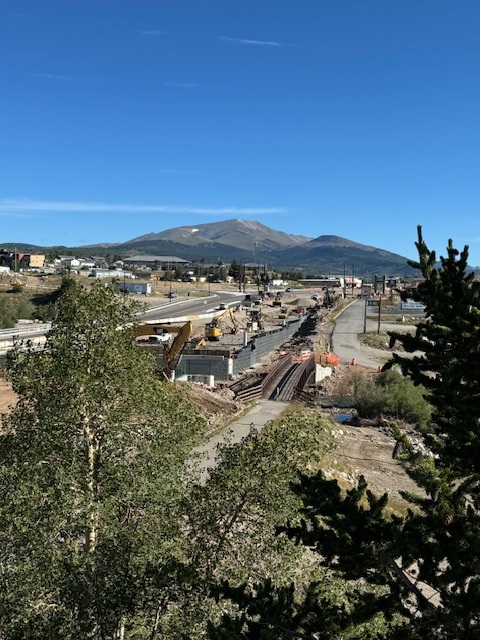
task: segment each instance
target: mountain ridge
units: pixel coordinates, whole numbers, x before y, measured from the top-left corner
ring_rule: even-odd
[[[407,263],[407,258],[386,250],[362,244],[337,235],[321,235],[315,238],[278,231],[258,222],[235,219],[196,225],[187,225],[141,235],[121,243],[100,243],[78,247],[50,247],[65,252],[77,252],[80,256],[95,252],[99,255],[114,254],[123,257],[142,254],[169,255],[192,261],[221,261],[228,263],[232,260],[262,263],[277,271],[292,271],[310,274],[341,273],[345,271],[359,275],[367,273],[383,273],[391,275],[411,275],[414,271]],[[17,250],[22,246],[32,248],[36,245],[16,243]],[[37,247],[41,252],[49,247]]]

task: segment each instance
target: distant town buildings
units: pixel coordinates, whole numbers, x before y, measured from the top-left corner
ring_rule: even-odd
[[[13,271],[17,271],[21,269],[38,269],[43,267],[45,262],[45,255],[41,254],[32,254],[23,252],[11,251],[0,249],[0,266],[8,267]]]
[[[122,259],[125,265],[135,268],[145,268],[157,271],[167,271],[174,270],[178,267],[182,268],[190,264],[190,262],[175,256],[137,255]]]

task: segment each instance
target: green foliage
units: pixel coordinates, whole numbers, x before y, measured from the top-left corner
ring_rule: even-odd
[[[217,640],[224,638],[248,638],[252,640],[299,637],[313,639],[319,637],[326,640],[340,638],[386,638],[403,621],[407,608],[402,611],[395,598],[390,597],[386,588],[388,570],[387,550],[395,544],[396,521],[385,519],[386,495],[378,499],[367,491],[366,484],[362,478],[358,487],[351,490],[343,502],[337,482],[328,480],[320,473],[315,476],[302,476],[296,492],[302,498],[304,521],[280,529],[281,535],[285,535],[318,554],[320,564],[325,568],[320,580],[308,581],[301,589],[298,583],[275,587],[269,579],[249,589],[246,584],[236,588],[223,584],[215,592],[218,598],[229,597],[239,605],[239,615],[224,615],[220,623],[210,627],[210,638]],[[366,585],[363,577],[380,562],[383,566],[382,571],[375,572]],[[349,532],[349,525],[358,533],[354,539]],[[375,539],[371,539],[376,524]],[[379,599],[382,603],[381,608],[376,604]]]
[[[480,473],[480,442],[477,419],[480,396],[478,383],[480,379],[480,283],[471,272],[467,272],[468,248],[460,252],[454,248],[450,239],[447,249],[447,258],[441,257],[439,269],[435,252],[428,250],[419,227],[417,247],[419,252],[419,261],[410,263],[421,271],[425,279],[417,288],[405,295],[426,305],[426,321],[419,324],[414,335],[408,336],[391,332],[391,343],[400,342],[407,353],[422,351],[424,355],[409,357],[395,356],[389,366],[397,365],[417,384],[421,384],[426,388],[429,400],[435,408],[435,419],[439,440],[433,437],[429,445],[444,456],[446,447],[449,455],[456,458],[462,475],[467,469]]]
[[[394,370],[388,370],[371,379],[359,376],[354,378],[354,405],[360,416],[367,418],[374,418],[381,415],[393,418],[400,418],[412,423],[421,428],[427,427],[430,423],[432,410],[431,405],[424,399],[425,389],[421,386],[415,386],[412,381]]]
[[[347,612],[353,609],[353,602],[362,602],[376,592],[376,587],[365,586],[360,580],[345,581],[342,577],[315,562],[309,546],[296,545],[295,537],[283,526],[287,519],[292,527],[300,527],[299,510],[302,504],[301,495],[296,489],[299,477],[310,478],[313,471],[321,465],[322,458],[331,446],[324,420],[318,411],[296,408],[277,425],[270,425],[259,434],[246,439],[242,446],[229,447],[222,450],[222,463],[213,471],[204,491],[194,491],[187,518],[192,528],[189,538],[198,554],[193,559],[207,590],[208,585],[218,604],[217,611],[212,609],[209,638],[292,638],[292,630],[305,634],[321,632],[321,638],[354,637]],[[372,620],[357,620],[356,627],[364,638],[381,638],[385,623],[380,613]]]
[[[51,291],[36,293],[31,298],[34,309],[33,314],[34,318],[43,322],[51,321],[53,319],[55,312],[55,305],[63,290],[66,282],[64,278],[62,286]]]
[[[179,536],[178,507],[182,493],[185,462],[203,424],[174,385],[162,384],[156,380],[154,359],[136,347],[132,330],[121,329],[135,320],[136,306],[123,300],[113,289],[95,285],[89,293],[72,281],[65,282],[55,308],[55,322],[43,352],[14,352],[8,360],[9,375],[20,400],[11,415],[3,416],[0,443],[0,635],[7,640],[18,638],[111,638],[141,614],[148,619],[151,605],[158,609],[159,593],[146,602],[144,583],[153,566],[168,576]]]
[[[14,327],[18,319],[31,319],[34,309],[32,304],[28,297],[24,293],[22,288],[19,293],[10,293],[0,292],[0,329]]]
[[[364,638],[369,624],[371,636],[407,640],[419,640],[428,635],[439,640],[468,640],[480,637],[480,432],[478,425],[480,365],[480,285],[467,271],[468,248],[458,253],[449,240],[446,258],[441,257],[438,268],[435,254],[426,247],[419,227],[417,247],[420,259],[410,265],[421,271],[425,279],[416,292],[406,294],[426,305],[428,318],[417,327],[415,335],[392,333],[392,342],[398,339],[408,353],[423,351],[423,355],[410,357],[395,355],[376,384],[360,388],[364,405],[371,411],[384,410],[387,403],[398,413],[403,412],[413,388],[399,381],[398,374],[387,369],[398,365],[415,385],[422,385],[433,409],[434,426],[427,441],[432,451],[420,450],[393,424],[404,451],[402,458],[405,468],[419,486],[418,495],[404,495],[412,504],[405,517],[393,517],[385,510],[387,496],[373,496],[363,478],[345,496],[335,481],[330,481],[322,474],[302,477],[297,489],[304,505],[302,523],[288,525],[280,531],[317,554],[317,562],[354,585],[357,580],[366,581],[365,594],[346,591],[348,602],[333,612],[320,598],[315,601],[286,596],[264,582],[254,592],[244,590],[237,597],[239,615],[226,615],[221,624],[212,625],[210,636],[216,640],[227,637],[256,639],[273,637],[334,638]]]
[[[277,529],[288,518],[296,521],[300,501],[292,489],[292,482],[296,481],[300,470],[306,470],[309,464],[316,466],[329,445],[328,434],[324,427],[324,420],[318,412],[297,407],[278,423],[270,423],[259,433],[253,432],[239,444],[222,446],[219,450],[220,463],[209,471],[209,477],[191,488],[183,503],[183,529],[187,543],[184,551],[185,567],[183,586],[176,595],[177,608],[170,610],[170,616],[161,619],[157,636],[162,639],[183,637],[204,639],[207,619],[218,622],[225,611],[234,611],[236,606],[225,594],[217,604],[211,596],[217,584],[228,584],[235,588],[244,583],[252,584],[266,579],[277,587],[288,588],[293,580],[303,582],[314,575],[314,568],[308,555],[284,535],[276,535]]]

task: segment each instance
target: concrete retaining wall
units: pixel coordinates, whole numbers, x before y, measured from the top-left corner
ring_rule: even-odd
[[[248,344],[230,357],[226,351],[215,353],[205,351],[197,354],[184,354],[176,370],[176,379],[180,379],[184,376],[214,376],[216,380],[226,380],[239,375],[259,362],[273,351],[278,349],[296,333],[308,316],[300,316],[298,320],[289,323],[284,327],[254,335],[248,335]]]

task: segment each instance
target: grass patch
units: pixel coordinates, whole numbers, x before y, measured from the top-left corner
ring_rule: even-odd
[[[393,351],[397,352],[404,351],[403,347],[398,341],[392,349],[389,345],[390,337],[386,331],[380,331],[379,333],[375,332],[369,332],[362,334],[358,336],[360,343],[364,345],[375,349]]]

